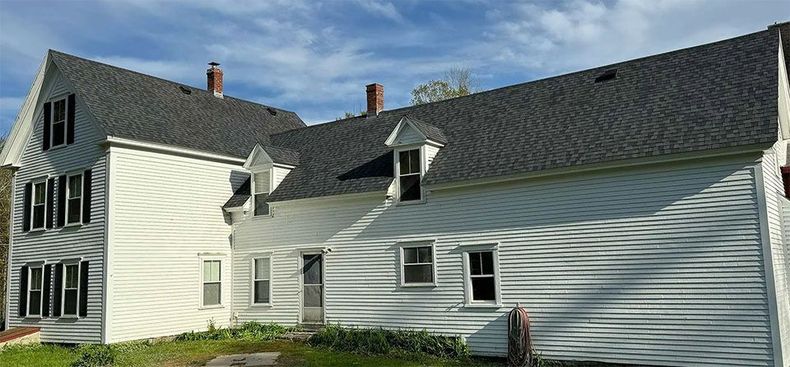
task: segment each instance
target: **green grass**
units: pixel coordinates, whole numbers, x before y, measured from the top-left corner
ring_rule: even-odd
[[[115,345],[116,354],[114,366],[122,367],[129,366],[199,366],[219,355],[273,351],[282,352],[278,365],[287,367],[298,366],[328,367],[335,366],[388,366],[399,367],[434,366],[441,367],[470,366],[485,367],[502,366],[493,362],[474,360],[459,360],[441,359],[417,355],[398,357],[366,356],[343,352],[337,352],[322,348],[315,348],[299,343],[281,340],[271,341],[237,340],[201,340],[123,343]],[[12,346],[0,350],[0,366],[69,366],[78,358],[78,352],[73,348],[50,345]]]

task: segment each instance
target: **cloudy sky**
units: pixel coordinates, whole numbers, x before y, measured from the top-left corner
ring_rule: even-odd
[[[8,132],[47,49],[53,49],[203,88],[207,61],[220,61],[225,72],[225,93],[295,111],[308,123],[332,120],[346,112],[365,109],[364,85],[375,81],[384,84],[386,109],[409,104],[410,91],[417,83],[440,77],[446,69],[458,66],[472,69],[482,89],[489,89],[763,30],[776,21],[790,20],[788,1],[681,0],[652,0],[596,1],[592,0],[507,2],[469,1],[385,1],[381,0],[337,1],[210,1],[196,0],[18,1],[0,0],[0,133]]]

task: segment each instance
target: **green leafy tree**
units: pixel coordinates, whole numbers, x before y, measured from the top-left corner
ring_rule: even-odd
[[[431,80],[425,83],[417,85],[411,92],[412,97],[411,101],[412,105],[416,105],[444,100],[467,95],[479,91],[477,80],[471,70],[467,68],[455,67],[445,72],[443,78],[438,80]]]
[[[11,208],[11,171],[7,169],[0,169],[0,330],[3,330],[5,315],[5,305],[6,277],[9,236],[9,223]],[[1,151],[6,141],[5,137],[0,137],[0,149]]]

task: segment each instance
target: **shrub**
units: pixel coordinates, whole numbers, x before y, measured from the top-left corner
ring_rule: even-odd
[[[308,341],[309,345],[327,347],[334,350],[367,354],[424,354],[446,358],[469,357],[468,347],[460,337],[444,336],[430,333],[426,331],[399,330],[356,328],[344,328],[338,325],[329,325],[310,337]]]
[[[72,367],[101,367],[112,366],[115,358],[115,352],[109,345],[90,345],[86,344],[78,347],[76,351],[78,355],[77,360],[72,363]]]
[[[271,340],[283,334],[288,330],[284,327],[274,323],[266,324],[262,324],[255,322],[247,322],[236,328],[217,328],[211,321],[206,332],[187,332],[176,337],[176,340],[184,341],[185,340],[217,340],[230,339],[253,340]]]

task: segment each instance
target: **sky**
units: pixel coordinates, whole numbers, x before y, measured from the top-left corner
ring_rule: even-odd
[[[470,68],[481,90],[491,89],[764,30],[771,23],[790,20],[790,0],[774,1],[697,0],[524,1],[520,2],[464,0],[451,1],[381,0],[286,1],[122,0],[72,1],[0,0],[0,134],[8,133],[48,48],[198,87],[206,87],[205,72],[208,61],[219,61],[224,71],[224,94],[296,111],[307,124],[331,121],[346,113],[365,110],[365,85],[377,81],[385,86],[385,110],[410,104],[410,91],[419,83],[440,78],[450,67]]]

